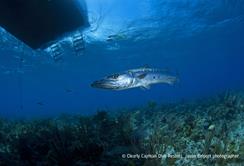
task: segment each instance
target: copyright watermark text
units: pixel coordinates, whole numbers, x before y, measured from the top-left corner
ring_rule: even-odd
[[[122,154],[122,158],[129,159],[155,159],[170,158],[174,158],[179,159],[183,158],[194,159],[235,159],[239,158],[239,155],[237,154],[194,154],[184,155],[184,156],[180,154],[146,154],[140,153],[142,154]]]

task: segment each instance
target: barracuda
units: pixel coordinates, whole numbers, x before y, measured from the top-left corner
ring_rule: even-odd
[[[100,80],[96,81],[95,81],[90,85],[95,88],[114,90],[122,90],[139,87],[145,89],[150,89],[150,85],[155,84],[162,83],[172,85],[178,82],[178,77],[169,74],[165,74],[165,70],[156,69],[150,68],[137,68],[139,69],[134,69],[119,73],[111,75],[108,76]]]

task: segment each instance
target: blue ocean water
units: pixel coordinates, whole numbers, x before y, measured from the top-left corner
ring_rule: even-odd
[[[1,33],[0,64],[0,115],[8,118],[25,117],[41,117],[57,115],[62,113],[81,114],[94,114],[99,108],[111,111],[125,107],[139,107],[150,101],[155,101],[159,103],[172,102],[178,102],[184,100],[195,100],[210,97],[228,90],[243,90],[244,79],[244,2],[240,0],[201,0],[197,1],[191,0],[132,0],[106,0],[102,2],[95,0],[87,1],[88,14],[91,25],[84,33],[86,46],[83,56],[76,56],[69,50],[65,50],[63,62],[54,62],[51,57],[37,53],[32,50],[19,48],[15,40],[5,40],[6,32]],[[133,89],[121,91],[110,91],[93,89],[90,85],[93,81],[110,74],[141,67],[146,65],[155,68],[169,68],[179,73],[180,81],[177,85],[173,86],[159,84],[152,86],[150,90]],[[113,36],[111,41],[107,41],[110,36]]]

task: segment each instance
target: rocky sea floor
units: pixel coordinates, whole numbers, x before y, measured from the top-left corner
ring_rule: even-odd
[[[90,116],[80,116],[64,115],[54,118],[35,120],[12,120],[0,119],[0,166],[43,166],[47,165],[54,166],[127,166],[160,166],[173,165],[184,166],[213,165],[220,166],[224,165],[235,166],[244,165],[244,97],[243,93],[232,92],[217,96],[210,99],[204,99],[200,101],[175,103],[159,105],[154,102],[150,102],[144,107],[120,110],[119,113],[111,114],[105,111],[99,111],[96,115]]]

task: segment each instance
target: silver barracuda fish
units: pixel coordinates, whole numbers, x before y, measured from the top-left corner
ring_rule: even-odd
[[[108,76],[100,80],[96,81],[94,81],[91,85],[92,87],[97,88],[112,90],[122,90],[139,87],[143,89],[150,89],[150,85],[153,84],[163,83],[172,85],[178,82],[178,77],[172,75],[166,74],[165,70],[156,69],[152,68],[139,68],[137,69],[127,70],[127,71],[111,75]]]

